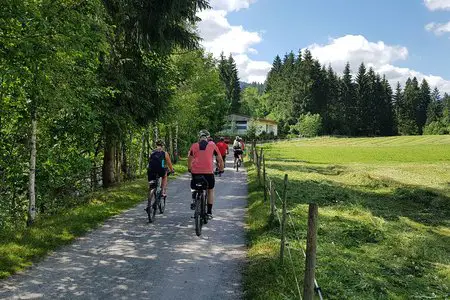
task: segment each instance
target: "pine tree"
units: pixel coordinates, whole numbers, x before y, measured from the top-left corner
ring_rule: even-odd
[[[265,92],[270,92],[274,87],[277,83],[277,82],[280,78],[281,74],[282,63],[281,59],[279,55],[277,55],[274,60],[272,66],[272,67],[267,76],[265,83]]]
[[[416,108],[416,122],[418,127],[419,133],[420,134],[422,134],[427,118],[427,110],[429,105],[431,101],[431,95],[430,88],[426,80],[424,78],[423,80],[420,87],[420,94]]]
[[[231,54],[228,58],[229,59],[225,58],[224,54],[222,53],[219,60],[219,72],[221,80],[225,86],[226,92],[226,97],[229,107],[229,113],[238,113],[240,106],[240,99],[241,91],[237,67],[235,62]]]
[[[427,125],[433,122],[439,121],[442,117],[443,110],[442,103],[439,91],[436,86],[431,95],[431,101],[428,107],[427,112],[427,118],[426,125]]]
[[[230,81],[231,93],[230,91],[231,99],[231,113],[238,113],[239,111],[241,101],[240,100],[241,91],[237,67],[235,62],[231,54],[229,55],[228,62],[231,76]]]
[[[393,95],[393,100],[394,120],[394,132],[398,134],[398,128],[399,124],[401,121],[401,114],[402,108],[401,110],[401,105],[403,105],[403,95],[400,83],[398,81],[397,83],[396,90],[394,96]]]
[[[369,89],[368,76],[367,78],[366,69],[364,63],[361,63],[356,78],[356,105],[357,103],[356,112],[356,116],[355,120],[356,126],[356,135],[366,135],[367,133],[366,125],[369,120],[369,96],[368,98]]]
[[[395,117],[393,105],[393,92],[391,87],[384,74],[382,81],[383,109],[383,113],[381,119],[381,124],[380,131],[381,135],[386,136],[395,135]]]
[[[355,86],[353,83],[350,66],[351,65],[347,62],[344,70],[342,79],[340,83],[339,96],[339,103],[342,103],[343,112],[341,116],[341,120],[343,128],[343,133],[350,136],[355,135],[357,130],[355,122],[356,116],[356,107]]]
[[[402,102],[400,106],[400,116],[398,125],[399,133],[403,135],[414,135],[419,133],[419,131],[416,120],[416,108],[419,102],[420,96],[420,90],[416,76],[411,81],[410,77],[406,82]]]

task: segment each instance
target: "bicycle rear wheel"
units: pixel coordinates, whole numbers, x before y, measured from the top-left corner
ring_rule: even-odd
[[[240,165],[240,159],[238,158],[236,162],[236,171],[238,172]]]
[[[203,193],[199,195],[198,195],[196,199],[196,204],[194,216],[195,223],[195,227],[196,235],[199,236],[201,235],[202,229],[202,221],[203,223],[202,217],[203,219],[202,212],[203,209],[202,209],[204,201],[203,199],[204,197]]]
[[[151,191],[150,196],[148,200],[147,212],[148,216],[149,223],[153,223],[154,219],[155,219],[156,209],[154,206],[156,199],[156,193],[153,191]]]

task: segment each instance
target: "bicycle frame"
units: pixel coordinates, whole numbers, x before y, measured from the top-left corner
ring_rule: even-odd
[[[199,236],[201,235],[202,227],[203,224],[207,224],[208,220],[206,213],[208,197],[208,187],[206,179],[201,175],[202,181],[207,184],[205,186],[201,183],[196,183],[196,187],[195,210],[194,214],[196,235]]]
[[[157,175],[155,180],[150,181],[150,187],[155,186],[149,190],[147,208],[148,217],[149,219],[149,223],[153,223],[155,216],[157,207],[161,198],[161,178]],[[151,203],[153,198],[155,203]]]

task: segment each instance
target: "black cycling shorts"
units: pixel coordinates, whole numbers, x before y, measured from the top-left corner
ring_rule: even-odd
[[[156,180],[158,176],[159,177],[161,178],[167,175],[167,170],[166,168],[161,171],[157,172],[153,172],[149,170],[148,171],[147,173],[148,177],[148,181]]]
[[[234,152],[234,157],[237,158],[238,158],[238,156],[243,154],[243,150],[239,149],[235,149]]]
[[[215,186],[215,178],[214,174],[192,174],[191,185],[191,189],[197,189],[196,184],[197,183],[202,183],[207,184],[202,187],[209,189],[213,189]],[[207,181],[205,183],[204,180],[200,177],[205,177],[203,178]]]

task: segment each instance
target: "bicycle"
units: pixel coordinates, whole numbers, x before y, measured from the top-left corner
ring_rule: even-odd
[[[239,166],[240,168],[242,163],[241,157],[242,153],[239,153],[236,159],[236,156],[235,158],[235,162],[234,166],[236,167],[236,172],[240,171],[239,170]]]
[[[206,179],[203,175],[194,175],[193,179],[195,188],[194,195],[195,202],[194,217],[193,215],[195,226],[195,231],[197,236],[200,236],[202,232],[202,226],[208,223],[207,209],[208,189],[208,183]],[[219,175],[224,172],[216,171],[215,170],[214,175]]]
[[[154,221],[157,209],[159,209],[160,214],[163,214],[165,210],[166,202],[166,197],[164,197],[163,198],[160,184],[161,178],[157,175],[155,180],[151,180],[149,183],[150,185],[150,189],[148,199],[147,208],[145,209],[147,213],[148,217],[149,223],[153,223]],[[174,173],[168,171],[167,176]]]

